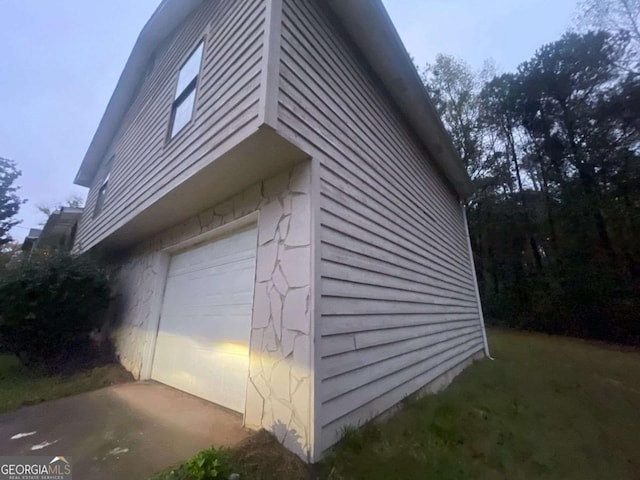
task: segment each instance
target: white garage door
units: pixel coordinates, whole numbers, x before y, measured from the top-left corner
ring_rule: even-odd
[[[166,285],[152,371],[153,379],[237,411],[244,412],[246,388],[249,366],[249,353],[257,236],[256,228],[246,228],[234,234],[174,255],[171,260]]]

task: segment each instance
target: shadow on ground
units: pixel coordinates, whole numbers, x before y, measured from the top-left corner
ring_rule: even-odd
[[[0,415],[0,451],[4,455],[44,455],[72,457],[75,478],[96,480],[127,479],[144,479],[165,468],[186,459],[208,447],[233,447],[250,435],[242,426],[242,416],[205,401],[154,382],[124,384],[24,408],[17,411]]]

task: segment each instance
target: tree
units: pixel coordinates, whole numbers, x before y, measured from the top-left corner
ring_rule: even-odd
[[[479,97],[484,125],[488,131],[493,131],[496,138],[494,145],[495,155],[505,159],[508,163],[507,169],[515,179],[515,189],[518,195],[520,215],[523,219],[519,222],[523,229],[523,234],[528,240],[528,247],[522,249],[528,249],[538,269],[542,267],[542,257],[539,243],[533,231],[531,224],[529,200],[530,192],[525,191],[525,179],[522,162],[526,155],[526,149],[529,143],[523,144],[519,137],[523,130],[518,117],[518,104],[520,92],[519,80],[512,74],[505,74],[496,77],[485,85]]]
[[[476,74],[466,62],[447,55],[438,55],[434,63],[426,65],[422,73],[423,81],[427,87],[434,103],[452,139],[466,166],[471,177],[475,178],[480,175],[483,136],[481,126],[479,122],[479,103],[477,99],[479,91],[481,87],[480,74]]]
[[[90,337],[91,331],[99,326],[102,312],[109,306],[111,297],[107,271],[88,255],[78,256],[60,252],[35,252],[17,265],[4,273],[0,278],[0,345],[17,356],[24,364],[41,366],[51,370],[72,365],[77,361],[95,360],[98,353]]]
[[[488,321],[513,327],[640,344],[640,241],[640,128],[640,77],[627,69],[630,38],[625,32],[591,31],[583,34],[571,33],[541,48],[515,71],[484,81],[463,62],[440,56],[434,65],[429,66],[424,77],[436,105],[473,178],[476,192],[468,202],[468,222],[481,295]]]
[[[2,274],[3,270],[7,268],[8,265],[10,265],[12,261],[20,256],[22,252],[21,244],[17,242],[11,241],[0,246],[0,275]]]
[[[627,62],[636,73],[640,72],[640,0],[583,0],[580,5],[582,13],[579,18],[579,22],[582,28],[603,30],[612,34],[625,36],[629,38]]]
[[[21,222],[15,218],[24,201],[20,199],[17,193],[19,187],[15,186],[15,181],[21,176],[21,171],[17,169],[16,163],[14,161],[0,157],[0,246],[4,245],[12,240],[9,233],[12,228]]]
[[[617,96],[616,89],[623,77],[617,66],[626,46],[610,34],[602,31],[583,34],[566,34],[558,41],[541,48],[532,59],[521,66],[518,74],[521,90],[518,108],[525,129],[534,142],[536,153],[544,172],[556,182],[565,199],[565,211],[572,212],[571,220],[585,236],[582,241],[586,248],[596,247],[615,264],[617,253],[602,203],[606,185],[605,174],[610,169],[615,169],[616,156],[611,155],[617,144],[610,135],[612,127],[600,113],[605,104]],[[589,232],[595,233],[595,243],[590,240]]]

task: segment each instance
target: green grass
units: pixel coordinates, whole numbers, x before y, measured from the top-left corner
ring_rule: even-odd
[[[24,405],[29,405],[76,394],[131,380],[131,376],[118,365],[107,365],[71,375],[61,375],[51,376],[28,369],[21,364],[15,356],[0,353],[0,413],[14,410]]]
[[[343,440],[324,463],[325,476],[332,480],[347,479],[538,479],[640,479],[640,353],[611,346],[564,338],[491,330],[489,340],[495,361],[483,360],[465,371],[442,394],[406,401],[403,409],[384,423],[370,424],[359,430],[348,429]]]
[[[606,345],[558,337],[502,331],[489,331],[489,338],[495,361],[484,360],[467,369],[443,393],[405,401],[402,410],[382,423],[371,423],[360,429],[346,428],[342,441],[320,466],[319,478],[330,480],[404,480],[493,479],[640,480],[640,352]],[[300,480],[305,469],[269,435],[261,432],[249,444],[229,452],[234,471],[241,473],[242,480]],[[159,480],[190,479],[183,466],[155,477]]]

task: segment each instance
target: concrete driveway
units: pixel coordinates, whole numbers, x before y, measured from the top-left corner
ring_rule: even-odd
[[[154,382],[144,382],[117,385],[100,390],[24,408],[0,416],[0,455],[66,456],[73,458],[73,476],[79,480],[145,479],[154,473],[188,458],[200,450],[213,446],[233,446],[250,435],[242,426],[241,416],[203,400]]]

